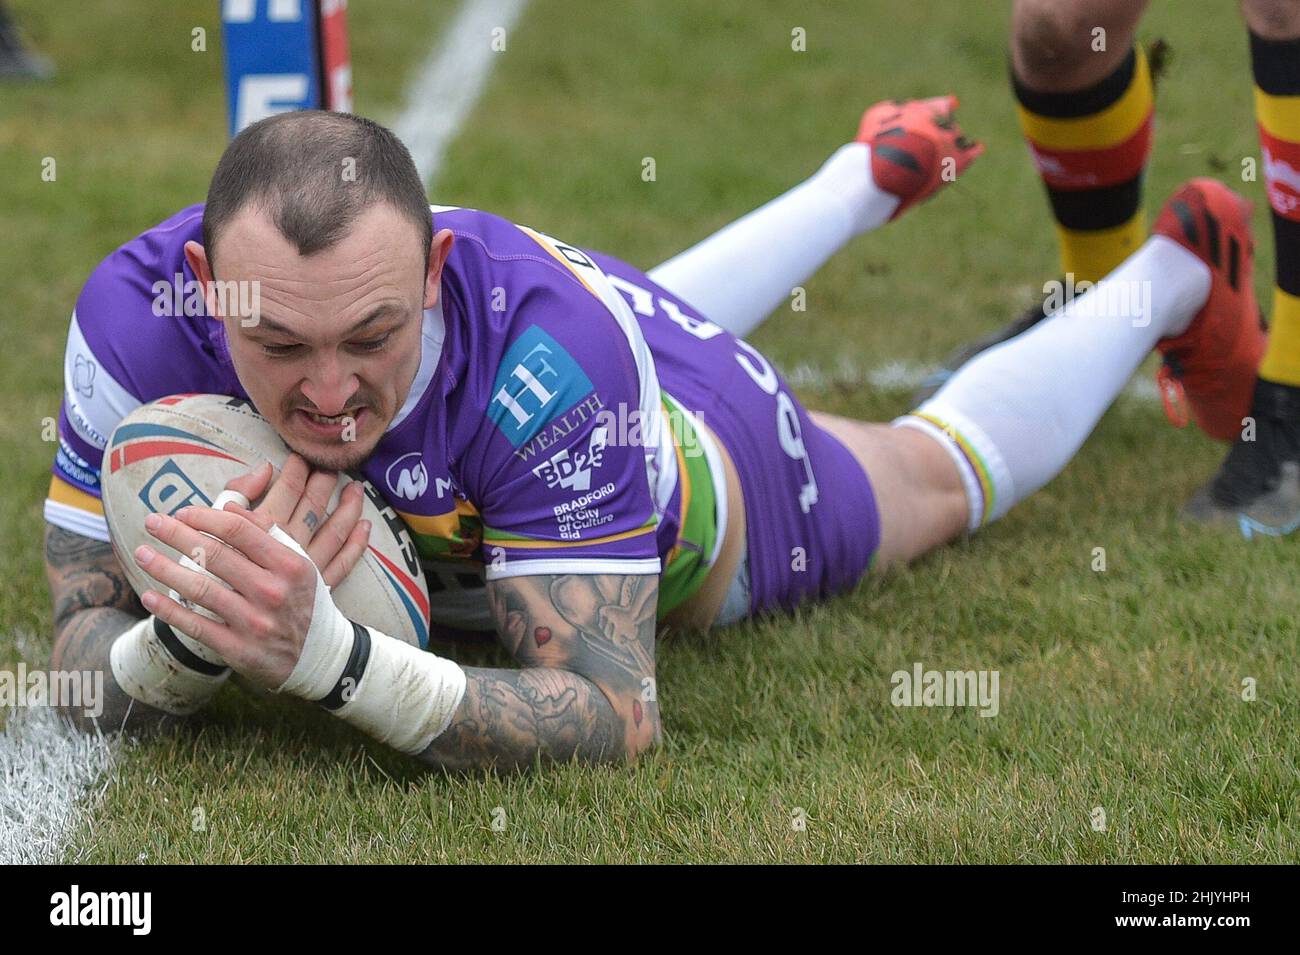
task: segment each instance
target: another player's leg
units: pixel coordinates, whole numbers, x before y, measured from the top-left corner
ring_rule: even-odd
[[[1217,476],[1190,501],[1184,513],[1191,519],[1237,527],[1248,537],[1258,533],[1273,535],[1289,534],[1300,527],[1300,0],[1244,0],[1242,5],[1249,30],[1257,116],[1276,247],[1276,271],[1268,349],[1259,368],[1249,420],[1226,437],[1235,441]]]
[[[1248,211],[1244,202],[1218,183],[1192,181],[1176,193],[1157,222],[1156,235],[1094,287],[1021,336],[984,352],[959,370],[937,394],[887,429],[834,418],[820,422],[849,446],[871,477],[883,524],[881,560],[913,558],[961,529],[949,504],[954,483],[963,488],[965,526],[971,531],[1003,515],[1016,503],[1042,487],[1065,467],[1152,347],[1181,355],[1182,382],[1197,421],[1217,430],[1248,405],[1253,363],[1263,344],[1249,287]],[[1218,217],[1217,243],[1211,243],[1204,213],[1212,208]],[[919,435],[930,441],[930,450],[914,442]],[[943,452],[948,462],[937,464],[935,450]],[[894,527],[888,554],[883,546]]]
[[[1079,280],[1098,281],[1145,242],[1147,232],[1141,205],[1141,180],[1150,150],[1154,98],[1147,61],[1133,38],[1146,0],[1018,0],[1014,7],[1011,51],[1012,83],[1022,130],[1045,186],[1056,224],[1062,269]]]
[[[851,239],[884,224],[955,178],[983,149],[965,139],[951,115],[957,104],[955,97],[938,97],[930,100],[878,103],[864,114],[856,140],[836,151],[813,177],[649,272],[651,278],[731,333],[744,338]]]
[[[1147,238],[1142,206],[1142,177],[1150,151],[1154,92],[1147,61],[1133,38],[1146,0],[1017,0],[1013,8],[1010,53],[1012,84],[1022,131],[1046,189],[1056,226],[1065,289],[1073,289],[1081,282],[1094,282],[1111,271]],[[1016,320],[953,353],[916,393],[918,402],[934,393],[953,372],[977,353],[1018,334],[1040,321],[1053,307],[1041,297]]]

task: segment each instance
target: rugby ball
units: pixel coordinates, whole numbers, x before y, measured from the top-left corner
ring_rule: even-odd
[[[104,509],[115,553],[136,592],[158,588],[158,583],[139,568],[132,557],[137,546],[146,543],[177,560],[179,556],[146,532],[143,519],[152,512],[170,514],[188,505],[209,505],[231,480],[269,460],[277,474],[291,452],[267,421],[245,399],[202,393],[168,396],[135,409],[120,422],[106,446],[101,473]],[[345,485],[361,479],[365,492],[362,517],[372,524],[369,548],[348,577],[331,590],[336,604],[347,618],[419,647],[428,646],[429,599],[424,574],[409,530],[372,484],[358,476],[341,474],[328,506],[332,512]]]

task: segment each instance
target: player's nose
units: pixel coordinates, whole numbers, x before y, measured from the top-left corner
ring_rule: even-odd
[[[313,405],[317,413],[329,416],[340,414],[349,407],[349,402],[357,391],[359,380],[339,359],[336,353],[320,357],[301,387],[302,393]]]

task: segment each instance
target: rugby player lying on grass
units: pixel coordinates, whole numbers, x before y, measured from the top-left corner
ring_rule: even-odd
[[[813,178],[648,274],[475,210],[430,208],[406,150],[382,127],[347,115],[307,112],[276,116],[244,130],[224,152],[204,206],[190,207],[120,248],[95,271],[78,300],[69,336],[60,451],[47,507],[47,569],[55,603],[55,668],[108,670],[104,729],[140,727],[199,710],[229,673],[222,665],[192,667],[200,647],[254,684],[311,699],[392,746],[439,767],[524,767],[539,759],[628,761],[660,739],[661,717],[654,687],[657,626],[718,626],[849,587],[868,570],[910,560],[1001,515],[1060,472],[1150,349],[1177,350],[1199,420],[1245,413],[1255,368],[1229,362],[1257,332],[1246,206],[1222,185],[1201,181],[1182,187],[1157,222],[1156,235],[1105,281],[1057,315],[964,366],[932,400],[891,424],[872,424],[805,411],[766,358],[721,327],[754,326],[849,239],[898,216],[967,166],[979,152],[952,120],[953,98],[876,105],[864,115],[857,141],[839,149]],[[137,600],[112,552],[98,499],[98,462],[114,426],[136,406],[179,391],[247,397],[296,453],[275,478],[267,466],[232,485],[256,507],[189,508],[145,522],[157,541],[185,555],[203,549],[207,574],[145,546],[130,555],[159,584]],[[441,587],[431,587],[434,625],[494,629],[521,669],[470,669],[348,622],[328,594],[358,561],[368,534],[355,495],[323,514],[336,469],[357,468],[399,508]],[[221,314],[212,282],[259,282],[259,318],[154,318],[153,287],[180,273],[205,284],[209,316]],[[1148,281],[1150,306],[1141,314],[1113,312],[1113,290]],[[414,455],[428,479],[395,487],[385,479],[395,461]],[[171,590],[221,618],[217,623],[165,595]]]

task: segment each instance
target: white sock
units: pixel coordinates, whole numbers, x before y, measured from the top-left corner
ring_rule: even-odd
[[[971,530],[998,517],[1057,475],[1084,442],[1104,412],[1160,338],[1182,333],[1208,296],[1212,279],[1208,266],[1173,240],[1156,235],[1089,291],[1025,333],[986,351],[961,368],[940,391],[910,414],[894,421],[895,426],[917,427],[942,443],[961,472],[970,505]]]
[[[887,222],[899,203],[899,198],[876,187],[870,172],[870,147],[854,142],[838,149],[813,177],[648,272],[650,278],[690,304],[706,318],[738,336],[745,337],[852,238]]]

